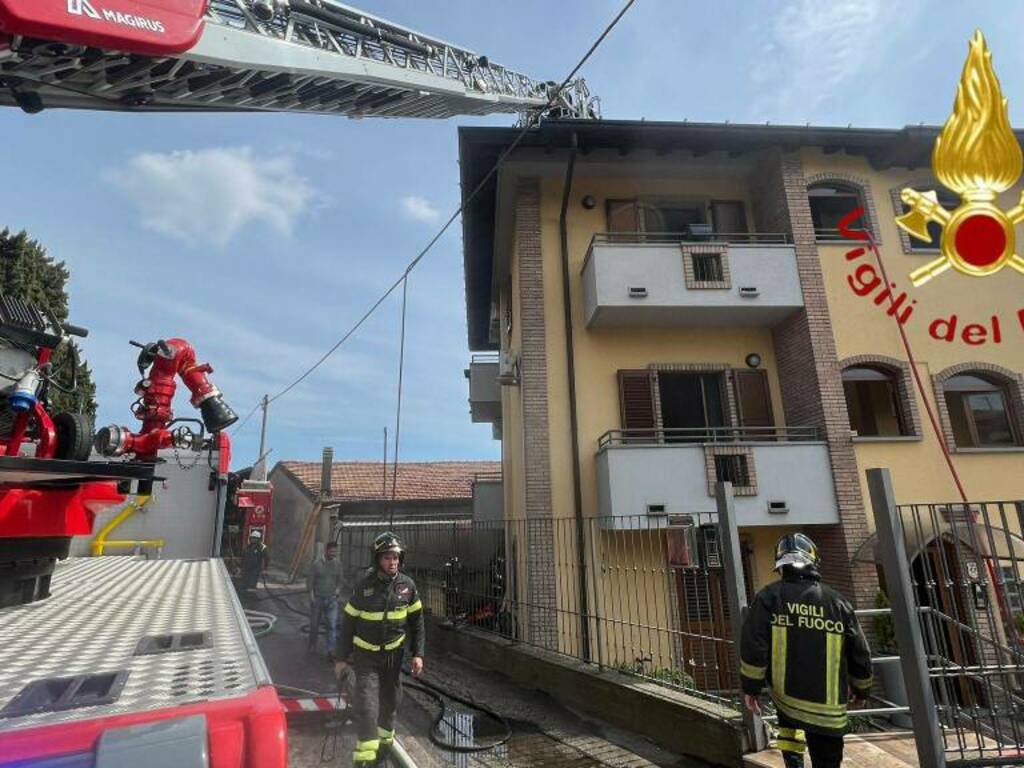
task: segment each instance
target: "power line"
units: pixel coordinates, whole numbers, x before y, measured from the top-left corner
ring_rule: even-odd
[[[394,448],[394,465],[392,479],[392,487],[390,501],[385,502],[389,520],[389,527],[393,526],[394,507],[397,491],[397,479],[399,467],[399,458],[403,380],[405,351],[408,275],[403,280],[399,358],[399,365],[397,385],[396,426]]]
[[[478,195],[534,125],[534,121],[528,119],[513,140],[497,159],[494,164],[421,251],[411,260],[403,272],[369,308],[347,332],[315,362],[298,377],[276,394],[263,402],[272,403],[287,394],[314,372],[342,346],[369,318],[399,286],[403,284],[409,275]],[[566,87],[634,4],[637,0],[628,0],[597,38],[570,72],[552,92],[546,104],[535,115],[540,115],[551,109],[558,100]],[[257,403],[253,412],[262,404]],[[242,423],[252,416],[251,412]]]
[[[232,435],[237,434],[262,404],[262,400],[259,400],[253,407],[244,418],[233,427],[231,431]]]

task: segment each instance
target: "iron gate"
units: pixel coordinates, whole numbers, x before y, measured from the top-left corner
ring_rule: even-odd
[[[893,620],[912,625],[897,633],[902,657],[908,653],[922,658],[902,663],[909,695],[921,670],[922,708],[912,707],[919,752],[921,738],[938,737],[931,754],[948,765],[1024,765],[1024,501],[893,505],[890,490],[886,507],[891,526],[881,519],[875,477],[871,482],[886,590],[893,602]],[[933,723],[919,722],[922,717],[937,718],[937,734]],[[917,638],[906,634],[907,629],[916,630]],[[933,703],[935,715],[925,714]]]

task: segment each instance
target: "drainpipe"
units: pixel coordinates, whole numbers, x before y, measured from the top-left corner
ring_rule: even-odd
[[[563,193],[559,224],[562,264],[563,310],[566,342],[570,416],[571,448],[573,479],[573,497],[576,531],[579,583],[580,629],[581,649],[584,660],[590,661],[590,644],[585,535],[582,508],[580,462],[578,444],[578,423],[570,277],[570,270],[567,225],[567,215],[574,173],[579,138],[575,132],[571,136],[568,160],[563,187]]]

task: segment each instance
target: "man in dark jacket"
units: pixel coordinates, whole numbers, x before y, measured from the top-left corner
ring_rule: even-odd
[[[820,582],[818,550],[809,537],[799,533],[782,536],[776,547],[776,568],[783,578],[759,591],[745,617],[741,640],[741,681],[747,707],[760,715],[758,695],[767,682],[778,714],[779,735],[777,743],[788,768],[802,767],[804,750],[809,749],[813,768],[837,768],[843,760],[843,736],[848,726],[847,701],[866,699],[872,684],[870,649],[850,604],[837,592]]]
[[[412,579],[399,571],[404,559],[404,549],[398,537],[389,532],[376,537],[373,546],[373,569],[355,584],[351,599],[345,608],[337,646],[335,671],[340,681],[350,664],[355,672],[354,707],[358,740],[353,757],[354,766],[374,766],[389,752],[394,741],[395,714],[401,697],[401,669],[406,643],[410,648],[412,674],[417,677],[422,673],[425,637],[423,607]]]

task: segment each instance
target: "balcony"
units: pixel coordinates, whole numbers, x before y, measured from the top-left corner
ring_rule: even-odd
[[[725,233],[685,234],[632,232],[599,234],[593,238],[582,270],[585,320],[589,328],[643,326],[647,327],[772,326],[804,307],[794,248],[787,235],[759,233],[729,234]]]
[[[718,479],[733,481],[737,520],[740,526],[800,525],[839,523],[839,517],[827,445],[819,439],[815,427],[723,427],[702,429],[613,430],[601,437],[596,458],[600,515],[609,528],[626,529],[660,523],[667,526],[671,516],[715,512],[714,486]]]
[[[501,388],[498,381],[499,369],[499,360],[497,355],[475,355],[471,358],[470,367],[464,371],[469,383],[469,399],[472,423],[498,423],[501,418]]]

